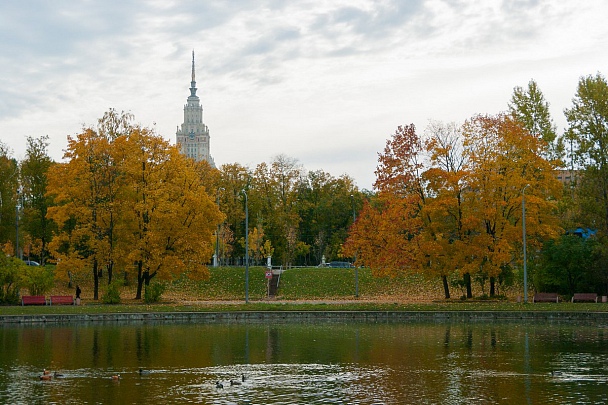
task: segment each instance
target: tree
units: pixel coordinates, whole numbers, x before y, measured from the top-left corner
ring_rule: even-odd
[[[441,276],[445,299],[450,298],[448,278],[453,272],[463,269],[462,261],[470,247],[468,243],[472,225],[476,220],[467,203],[467,191],[469,187],[469,173],[466,169],[468,162],[464,151],[462,130],[455,123],[445,124],[438,122],[431,122],[426,130],[427,138],[425,145],[429,158],[428,168],[423,174],[427,187],[427,193],[431,196],[426,201],[421,214],[425,221],[425,227],[420,239],[420,253],[425,257],[426,271]],[[468,295],[471,295],[470,279],[465,272],[465,283]]]
[[[540,291],[555,291],[559,293],[572,295],[577,292],[584,291],[596,291],[604,285],[604,280],[595,277],[601,273],[600,256],[600,244],[598,240],[592,238],[588,239],[573,235],[562,235],[561,238],[548,240],[543,247],[539,265],[534,273],[534,283]]]
[[[10,242],[14,244],[16,240],[15,230],[16,210],[18,197],[17,192],[19,185],[19,171],[17,161],[11,155],[11,151],[4,143],[0,142],[0,243]],[[13,254],[18,257],[13,248]]]
[[[48,210],[48,217],[56,222],[59,228],[57,240],[49,246],[58,260],[57,270],[61,275],[69,277],[73,271],[78,272],[92,267],[94,282],[94,299],[98,299],[99,283],[105,268],[108,276],[108,284],[112,281],[114,265],[116,261],[116,221],[121,216],[117,195],[121,189],[122,163],[115,155],[114,143],[118,140],[127,137],[134,127],[130,124],[134,117],[126,112],[119,113],[111,109],[98,121],[98,129],[86,128],[74,138],[68,135],[68,147],[63,157],[68,162],[51,167],[48,177],[48,195],[54,197],[57,205]]]
[[[213,251],[214,238],[213,233],[222,217],[213,201],[206,192],[204,185],[208,178],[201,173],[210,173],[182,155],[166,141],[148,129],[130,125],[131,115],[119,115],[112,110],[100,120],[98,131],[89,128],[75,138],[68,138],[67,162],[53,167],[49,175],[49,194],[56,196],[57,206],[49,210],[49,216],[59,224],[58,234],[51,246],[59,261],[57,269],[63,275],[92,268],[94,279],[94,298],[98,299],[99,282],[103,269],[107,269],[109,285],[112,279],[112,270],[117,266],[127,273],[135,271],[138,283],[136,298],[141,298],[142,289],[155,277],[166,279],[185,273],[192,277],[204,277],[208,275],[206,265]]]
[[[357,263],[369,266],[376,275],[393,275],[418,271],[420,265],[418,245],[418,239],[423,223],[420,213],[425,198],[421,171],[422,167],[421,156],[423,149],[422,143],[416,132],[414,125],[398,127],[394,135],[387,142],[383,153],[379,154],[379,164],[376,171],[376,181],[373,186],[379,191],[376,200],[372,203],[365,204],[350,232],[349,237],[344,247],[346,255],[357,256]]]
[[[308,172],[307,176],[301,178],[297,188],[297,202],[298,214],[301,219],[299,230],[302,241],[309,246],[311,254],[306,259],[305,264],[320,264],[324,256],[328,261],[337,258],[348,235],[348,230],[353,222],[353,210],[360,211],[364,198],[357,189],[352,178],[345,175],[336,178],[321,170]]]
[[[136,299],[141,299],[143,286],[148,286],[152,278],[170,279],[175,276],[185,274],[192,278],[208,278],[209,274],[206,266],[214,250],[216,225],[223,219],[215,203],[205,191],[193,161],[179,153],[178,149],[159,136],[144,128],[134,128],[128,136],[116,144],[121,159],[124,184],[120,193],[121,206],[120,250],[127,263],[133,263],[137,277],[137,288]]]
[[[265,232],[275,248],[275,254],[285,266],[292,262],[295,253],[301,254],[306,251],[298,248],[299,244],[293,238],[299,239],[297,232],[301,219],[298,213],[298,202],[297,187],[303,175],[303,170],[297,160],[280,154],[274,158],[270,165],[263,163],[257,166],[252,179],[249,197],[251,203],[250,216],[258,218],[263,223]]]
[[[509,113],[517,120],[534,136],[541,139],[544,143],[544,155],[547,159],[556,160],[563,158],[564,148],[562,139],[557,137],[556,128],[550,115],[549,104],[545,99],[543,94],[534,80],[531,79],[526,90],[521,87],[515,87],[509,106]]]
[[[24,196],[24,212],[22,226],[25,232],[29,235],[30,243],[36,247],[35,252],[41,264],[44,265],[49,255],[48,245],[56,228],[56,224],[47,217],[48,208],[53,205],[53,199],[47,192],[48,179],[47,175],[49,170],[54,163],[48,154],[48,135],[35,139],[28,136],[27,143],[26,157],[21,163],[21,177]]]
[[[467,169],[470,173],[469,188],[470,192],[468,200],[477,222],[470,233],[468,247],[474,247],[462,264],[462,273],[476,274],[490,278],[490,294],[494,293],[494,282],[504,268],[509,266],[520,250],[523,191],[526,187],[527,228],[529,245],[538,246],[545,239],[557,237],[562,229],[557,225],[556,208],[556,199],[561,195],[561,185],[554,175],[555,166],[543,157],[543,143],[539,137],[529,133],[520,123],[505,115],[474,117],[464,125],[464,144],[469,164]]]
[[[232,164],[225,164],[220,167],[220,174],[219,185],[216,191],[219,196],[219,204],[220,210],[225,216],[225,223],[221,224],[220,235],[221,257],[226,260],[241,252],[244,254],[244,250],[239,252],[235,251],[234,241],[239,240],[245,236],[243,223],[245,218],[244,207],[242,201],[242,191],[248,188],[251,176],[247,168],[237,163]]]
[[[580,222],[597,227],[603,234],[608,234],[608,155],[606,151],[608,147],[608,84],[605,78],[599,73],[594,76],[587,76],[580,79],[572,108],[564,110],[569,126],[566,136],[572,145],[572,159],[575,165],[583,170],[583,175],[579,177],[580,186],[578,192],[581,204],[580,217]]]

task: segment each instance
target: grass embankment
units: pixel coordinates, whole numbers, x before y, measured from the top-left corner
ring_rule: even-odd
[[[211,278],[206,281],[194,281],[182,279],[169,283],[160,303],[147,304],[135,299],[135,284],[126,285],[121,291],[122,303],[118,305],[105,305],[93,299],[92,281],[85,279],[75,280],[82,288],[83,306],[68,306],[6,306],[0,307],[0,314],[15,315],[30,314],[111,313],[189,311],[298,311],[307,310],[322,311],[335,310],[352,311],[356,310],[401,311],[443,311],[447,310],[476,311],[607,311],[608,305],[580,303],[572,304],[568,302],[556,304],[523,304],[517,302],[518,286],[502,292],[507,298],[502,300],[445,300],[439,280],[415,276],[392,278],[373,278],[369,269],[357,269],[359,297],[355,297],[355,269],[310,268],[286,270],[281,276],[277,298],[270,300],[266,297],[265,267],[253,267],[249,268],[249,303],[245,304],[245,268],[225,267],[211,270]],[[56,287],[48,295],[74,295],[74,289],[69,289],[65,282],[57,282]],[[462,292],[454,289],[451,293],[458,298]],[[483,294],[478,286],[477,295]]]

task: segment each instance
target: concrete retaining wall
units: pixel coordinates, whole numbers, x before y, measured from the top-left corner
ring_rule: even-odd
[[[228,312],[188,312],[81,314],[14,315],[0,315],[0,324],[88,323],[103,322],[176,322],[221,323],[240,322],[244,323],[289,322],[336,322],[343,323],[348,322],[395,323],[411,321],[464,321],[469,322],[514,321],[591,322],[608,324],[608,312],[593,312],[523,311],[424,311],[418,312],[408,311],[256,311],[233,311]]]

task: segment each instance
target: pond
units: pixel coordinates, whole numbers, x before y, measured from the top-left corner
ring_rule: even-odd
[[[429,404],[502,403],[509,404],[544,403],[555,404],[568,403],[593,404],[608,403],[608,327],[604,325],[585,325],[573,323],[447,322],[362,323],[232,323],[220,324],[182,323],[98,323],[33,326],[6,325],[0,328],[0,403],[115,404],[161,403],[224,404],[395,404],[412,403]],[[44,368],[63,375],[48,381],[39,380]]]

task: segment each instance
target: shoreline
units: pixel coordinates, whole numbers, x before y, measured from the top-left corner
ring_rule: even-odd
[[[213,312],[197,311],[108,313],[84,314],[44,314],[22,315],[0,315],[0,326],[17,325],[78,324],[152,322],[244,323],[289,322],[336,322],[395,323],[417,321],[443,322],[448,321],[470,322],[515,321],[581,322],[589,322],[608,325],[608,312],[558,311],[511,311],[457,310],[401,311],[379,310],[360,310],[356,311],[336,310],[246,311],[217,311]]]

